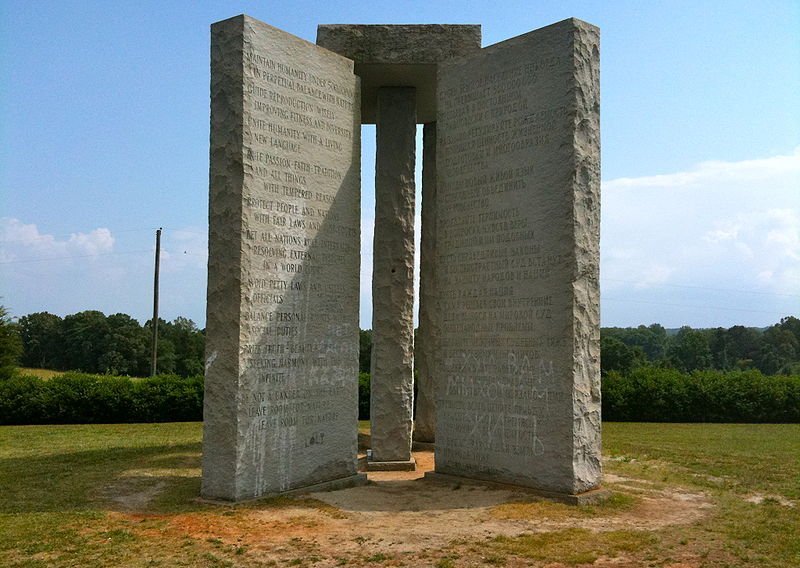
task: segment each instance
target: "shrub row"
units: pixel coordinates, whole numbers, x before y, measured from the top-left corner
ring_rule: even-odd
[[[688,374],[672,369],[641,367],[623,375],[613,371],[603,378],[602,389],[603,421],[683,422],[774,423],[800,423],[800,376],[766,376],[757,370],[724,372],[716,371],[696,371]]]
[[[602,385],[603,419],[607,421],[784,423],[800,423],[800,376],[766,376],[757,371],[698,371],[688,374],[671,369],[640,367],[625,375],[613,371],[604,377]],[[30,376],[16,376],[0,381],[0,425],[190,421],[202,421],[203,393],[203,377],[186,378],[170,375],[141,379],[67,373],[48,380]],[[359,373],[359,419],[369,419],[370,379],[369,373]]]
[[[203,377],[182,378],[174,375],[165,375],[141,379],[73,373],[67,373],[48,380],[30,376],[16,376],[0,382],[0,425],[39,424],[106,423],[188,421],[202,421],[203,393]]]

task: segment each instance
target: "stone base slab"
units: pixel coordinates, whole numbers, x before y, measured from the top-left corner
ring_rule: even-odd
[[[256,498],[238,501],[230,501],[218,499],[200,497],[194,500],[195,502],[214,505],[226,505],[228,506],[254,502],[281,496],[289,496],[320,492],[332,491],[365,485],[369,482],[365,473],[357,473],[351,476],[327,481],[282,492],[271,493],[262,495]]]
[[[435,451],[435,443],[431,442],[425,442],[413,441],[412,448],[413,451]]]
[[[366,464],[366,471],[416,471],[416,463],[413,457],[409,460],[405,461],[372,461],[368,460]]]
[[[604,488],[597,488],[577,495],[549,491],[523,486],[475,478],[469,478],[430,471],[425,474],[424,479],[443,484],[467,484],[487,486],[493,488],[524,492],[543,499],[573,505],[581,506],[595,504],[606,500],[612,495],[611,491]]]

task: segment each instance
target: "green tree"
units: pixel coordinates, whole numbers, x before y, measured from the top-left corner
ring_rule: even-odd
[[[652,324],[648,326],[641,325],[636,328],[603,328],[600,333],[609,338],[613,337],[619,340],[629,347],[639,347],[644,353],[648,361],[657,362],[664,358],[668,341],[665,328],[659,324]]]
[[[38,312],[24,316],[19,319],[20,334],[23,347],[22,364],[28,367],[64,370],[63,360],[62,317],[46,312]]]
[[[66,316],[62,322],[64,363],[66,369],[79,370],[90,373],[102,373],[105,369],[101,368],[101,357],[107,352],[107,337],[109,333],[109,326],[105,315],[101,311],[89,310]]]
[[[761,349],[756,359],[756,366],[765,374],[787,373],[791,364],[797,360],[800,353],[800,346],[797,339],[788,326],[777,324],[767,329],[763,334]]]
[[[719,327],[709,331],[708,339],[714,368],[721,369],[731,369],[730,339],[728,336],[728,331],[724,328]]]
[[[22,353],[22,342],[19,335],[18,325],[12,322],[5,307],[0,304],[0,379],[7,379],[11,377]]]
[[[779,325],[783,329],[785,329],[793,333],[794,336],[800,340],[800,320],[796,317],[792,316],[788,316],[781,319]]]
[[[106,319],[107,333],[104,343],[104,352],[100,355],[97,365],[102,372],[108,374],[138,376],[146,376],[149,358],[149,351],[148,338],[146,332],[138,322],[127,314],[119,313],[111,315]]]
[[[707,335],[699,330],[694,330],[688,326],[683,326],[669,343],[667,354],[669,363],[675,368],[686,372],[711,368],[712,358]]]
[[[174,349],[174,372],[183,377],[202,375],[204,371],[204,359],[205,337],[192,320],[184,317],[178,317],[172,322],[164,325],[162,337],[171,343]],[[161,323],[158,330],[162,330]]]
[[[173,342],[173,331],[170,323],[160,318],[158,322],[157,369],[157,374],[176,374],[178,357],[175,344]],[[148,320],[144,325],[145,330],[148,338],[148,362],[152,356],[151,350],[152,342],[152,320]],[[150,371],[148,366],[148,375]]]
[[[359,357],[359,371],[362,373],[371,373],[371,361],[372,339],[372,330],[360,330],[359,339],[360,346]]]
[[[601,334],[601,371],[604,376],[613,371],[617,371],[625,375],[646,361],[646,356],[643,350],[640,346],[629,346],[616,337],[608,337]]]
[[[762,335],[758,330],[743,326],[733,326],[727,330],[730,351],[729,354],[730,368],[737,368],[744,369],[752,367],[753,362],[757,357],[760,351],[762,339]]]

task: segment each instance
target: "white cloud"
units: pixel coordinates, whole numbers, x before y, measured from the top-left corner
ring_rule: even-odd
[[[643,270],[639,271],[635,286],[638,288],[647,288],[666,282],[673,270],[665,265],[653,264],[652,265]]]
[[[790,154],[759,159],[745,160],[736,162],[716,161],[702,162],[689,171],[634,178],[620,178],[603,183],[604,189],[612,190],[618,188],[641,188],[654,187],[658,188],[703,187],[708,185],[729,182],[737,184],[756,182],[765,182],[773,178],[780,179],[800,175],[800,145]],[[752,187],[757,191],[759,187]]]
[[[735,323],[768,323],[776,321],[781,314],[797,313],[800,306],[800,150],[800,146],[791,153],[767,158],[734,162],[711,161],[702,163],[688,171],[636,178],[621,178],[603,182],[602,275],[604,295],[604,325],[630,324],[660,321],[670,324],[715,325],[723,320]],[[674,307],[682,304],[695,306],[685,311]],[[653,303],[651,308],[636,303]],[[736,310],[752,312],[746,316]]]
[[[0,296],[15,316],[44,310],[63,315],[89,309],[97,309],[107,313],[123,312],[143,321],[152,315],[154,230],[149,228],[121,231],[115,235],[107,227],[60,236],[41,232],[36,225],[12,218],[1,218],[0,223]],[[179,315],[189,317],[200,323],[204,320],[207,253],[207,235],[204,229],[186,227],[182,229],[165,229],[162,238],[160,293],[161,316],[172,320]]]
[[[0,259],[4,262],[17,262],[92,256],[109,253],[113,251],[115,240],[108,228],[98,228],[86,233],[81,232],[73,233],[64,239],[58,239],[55,235],[40,233],[36,224],[27,224],[15,218],[3,217],[0,221]]]

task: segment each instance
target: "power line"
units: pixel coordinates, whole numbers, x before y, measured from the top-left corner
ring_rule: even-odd
[[[162,229],[170,231],[184,233],[194,234],[207,237],[207,232],[191,230],[183,229],[178,229],[166,227]]]
[[[673,284],[662,283],[660,284],[653,284],[652,287],[669,287],[717,291],[743,293],[761,295],[782,296],[789,297],[800,298],[800,295],[759,291],[755,290],[734,289],[699,286],[695,285]],[[609,281],[632,284],[639,284],[639,282],[626,280],[602,277],[601,280]]]
[[[689,304],[672,303],[652,301],[602,297],[602,301],[606,301],[658,305],[672,307],[679,307],[697,309],[707,309],[727,311],[749,312],[756,313],[761,313],[773,315],[780,315],[784,316],[788,314],[783,312],[773,311],[757,310],[742,308],[736,308],[716,306]]]
[[[57,260],[92,258],[104,256],[125,255],[136,254],[151,253],[153,249],[149,249],[145,250],[126,251],[92,254],[54,257],[31,259],[27,259],[7,261],[0,261],[1,265],[11,264],[41,262],[45,262]]]

